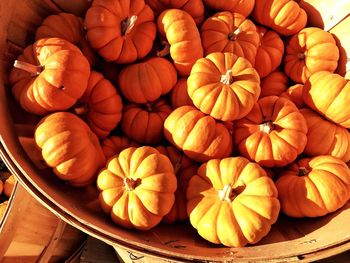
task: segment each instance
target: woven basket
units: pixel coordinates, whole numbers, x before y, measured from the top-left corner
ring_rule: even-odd
[[[91,1],[77,0],[73,1],[55,0],[8,0],[0,2],[0,51],[2,56],[0,66],[0,138],[2,145],[0,149],[2,156],[15,174],[22,185],[41,203],[68,223],[89,234],[116,247],[120,251],[124,251],[128,257],[135,255],[147,256],[153,260],[166,261],[232,261],[238,262],[257,261],[265,262],[272,261],[309,261],[337,254],[350,248],[350,227],[345,227],[350,220],[350,204],[346,204],[341,210],[324,217],[316,219],[291,219],[281,215],[278,221],[273,227],[269,235],[256,245],[239,248],[228,248],[210,244],[202,239],[188,223],[170,225],[160,225],[150,231],[142,232],[122,229],[111,222],[108,216],[96,211],[94,204],[97,194],[93,189],[79,189],[68,187],[54,176],[50,170],[39,170],[25,152],[18,139],[22,135],[18,133],[19,128],[27,127],[28,133],[32,132],[32,124],[38,122],[37,118],[22,111],[14,101],[7,85],[7,75],[14,60],[26,45],[33,42],[33,37],[35,29],[47,15],[63,11],[72,12],[82,16],[89,5]],[[328,0],[308,0],[299,2],[309,12],[310,21],[309,25],[316,25],[334,33],[339,43],[343,46],[340,66],[338,72],[344,76],[349,69],[348,56],[350,52],[350,1],[346,0],[333,2]]]

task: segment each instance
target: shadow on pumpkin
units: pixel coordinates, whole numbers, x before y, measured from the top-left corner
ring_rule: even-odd
[[[341,45],[341,42],[337,35],[336,35],[332,33],[332,35],[334,38],[336,42],[337,47],[339,48],[339,52],[340,56],[338,63],[338,66],[335,72],[342,76],[345,76],[347,72],[347,64],[349,61],[348,56],[350,59],[350,54],[347,54],[347,50]]]
[[[324,28],[324,23],[322,17],[320,13],[315,7],[304,0],[299,0],[295,2],[298,2],[301,8],[302,7],[306,12],[308,16],[307,27],[311,27],[311,26],[315,27]]]

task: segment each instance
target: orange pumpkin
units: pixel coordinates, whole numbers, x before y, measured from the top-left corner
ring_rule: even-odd
[[[232,139],[230,133],[224,125],[215,121],[211,116],[208,116],[199,111],[195,108],[191,106],[182,106],[173,111],[164,122],[164,132],[166,139],[179,149],[183,150],[186,155],[192,159],[199,162],[204,162],[216,158],[221,158],[229,156],[232,151]]]
[[[307,139],[307,143],[305,148],[304,153],[310,156],[326,155],[330,155],[341,159],[345,162],[350,161],[350,134],[348,130],[336,124],[325,119],[321,116],[315,112],[310,109],[305,108],[300,110],[306,121],[308,128]]]
[[[148,59],[143,62],[132,64],[124,67],[119,75],[118,82],[122,93],[128,101],[138,103],[143,103],[152,102],[169,92],[175,85],[177,81],[177,73],[173,65],[169,61],[164,58],[155,57]]]
[[[300,109],[306,106],[305,105],[303,98],[303,93],[304,85],[300,84],[296,84],[296,85],[290,87],[279,96],[282,97],[289,99]]]
[[[291,38],[286,47],[286,53],[284,61],[284,68],[287,75],[294,81],[298,83],[305,83],[312,74],[319,71],[325,71],[334,72],[338,66],[339,54],[339,50],[333,37],[330,33],[315,27],[310,27],[302,30],[296,35]]]
[[[152,8],[154,12],[158,15],[165,10],[174,8],[175,9],[181,9],[191,15],[196,23],[199,24],[203,21],[204,17],[204,10],[205,12],[204,5],[202,1],[203,0],[145,0],[146,4],[147,4]]]
[[[98,170],[104,166],[106,161],[104,155],[97,137],[90,129],[86,123],[74,114],[66,112],[57,112],[43,118],[38,125],[35,131],[35,140],[42,152],[43,158],[48,166],[52,167],[55,174],[61,179],[66,181],[73,186],[84,186],[92,183],[95,181]]]
[[[171,162],[174,168],[175,174],[177,178],[178,187],[175,193],[175,200],[174,204],[172,208],[168,214],[164,216],[162,221],[166,223],[172,223],[185,220],[188,218],[186,208],[187,201],[186,197],[186,193],[188,185],[190,179],[197,171],[197,165],[190,159],[173,146],[160,146],[155,148],[161,153],[167,156]]]
[[[281,204],[281,210],[290,217],[315,217],[322,216],[335,211],[340,208],[348,201],[350,194],[350,170],[344,162],[337,158],[325,155],[303,159],[290,165],[280,176],[276,183]]]
[[[101,74],[95,71],[91,71],[87,89],[82,98],[79,99],[77,104],[75,107],[75,112],[84,118],[94,133],[99,137],[106,137],[117,126],[121,119],[122,113],[122,101],[115,87]]]
[[[253,18],[259,23],[265,26],[269,27],[273,29],[278,33],[282,35],[291,35],[295,34],[305,27],[307,22],[307,15],[304,9],[302,9],[296,1],[290,0],[257,0],[252,14]]]
[[[39,115],[44,115],[55,111],[66,110],[75,104],[78,99],[82,96],[86,89],[90,72],[90,67],[89,63],[78,48],[69,42],[65,40],[57,38],[40,39],[24,49],[23,54],[18,57],[10,74],[9,80],[12,87],[12,93],[23,109],[31,113]]]
[[[307,143],[307,125],[303,116],[296,107],[294,103],[287,99],[274,96],[270,96],[261,99],[255,104],[251,112],[244,118],[235,122],[234,133],[235,144],[237,145],[240,152],[243,156],[252,160],[263,166],[269,167],[280,166],[284,166],[294,161],[298,155],[302,153]]]
[[[11,176],[6,179],[4,184],[3,185],[3,191],[4,195],[8,197],[9,199],[12,193],[14,188],[17,181],[14,175],[12,174]],[[0,192],[1,194],[1,190]]]
[[[187,79],[186,78],[183,78],[179,79],[174,87],[171,92],[170,95],[171,104],[173,108],[177,108],[181,106],[187,106],[185,105],[193,106],[193,103],[191,99],[188,94],[187,81]]]
[[[321,71],[313,74],[305,85],[303,91],[303,97],[305,104],[325,117],[330,120],[346,128],[350,128],[350,107],[348,106],[350,94],[350,81],[341,76],[337,74],[332,74],[326,71]]]
[[[188,93],[195,106],[204,113],[208,114],[217,119],[225,121],[229,121],[241,118],[248,114],[257,100],[260,94],[260,79],[256,71],[246,59],[237,56],[231,53],[217,53],[210,54],[205,58],[199,59],[193,67],[187,82],[188,86]]]
[[[82,51],[82,52],[88,60],[91,65],[95,64],[97,59],[95,54],[93,50],[89,45],[85,37],[85,33],[83,24],[83,20],[81,18],[69,13],[62,13],[51,15],[45,18],[42,23],[37,29],[35,35],[36,40],[44,38],[49,38],[56,37],[64,39],[78,46]]]
[[[277,198],[277,190],[273,182],[259,165],[253,163],[242,157],[232,157],[228,158],[211,160],[199,167],[197,175],[194,175],[190,180],[187,192],[187,210],[192,226],[195,227],[200,235],[207,240],[213,243],[234,247],[241,247],[247,244],[255,244],[269,233],[272,224],[276,223],[280,208],[280,204]]]
[[[118,154],[123,150],[130,147],[138,147],[138,144],[129,139],[128,137],[124,136],[111,136],[106,138],[101,142],[101,146],[104,153],[104,155],[106,159],[107,160],[113,156]]]
[[[274,31],[261,26],[257,26],[257,31],[260,37],[260,44],[257,50],[254,67],[257,71],[260,77],[263,78],[270,74],[272,72],[276,70],[280,64],[281,64],[284,52],[284,43],[280,36]]]
[[[215,52],[229,52],[241,57],[246,58],[253,66],[255,63],[255,59],[260,42],[260,39],[256,27],[253,22],[238,13],[233,13],[226,11],[224,12],[220,12],[207,19],[203,24],[201,28],[201,35],[204,52],[205,55]]]
[[[220,0],[204,0],[205,3],[207,7],[214,10],[225,11],[229,11],[233,13],[238,13],[244,16],[244,17],[248,17],[254,8],[255,0],[224,0],[226,1]]]
[[[7,201],[0,203],[0,219],[1,221],[7,209],[8,203],[8,201]]]
[[[3,190],[3,183],[1,179],[0,181],[0,196],[2,194]]]
[[[90,44],[106,61],[114,61],[118,63],[130,63],[146,56],[151,50],[156,34],[156,26],[154,20],[154,14],[151,8],[145,4],[144,0],[94,0],[91,7],[87,10],[84,22],[87,30],[87,37]]]
[[[172,59],[177,70],[181,76],[188,76],[194,63],[199,59],[203,57],[203,51],[200,34],[194,20],[187,12],[177,9],[169,9],[162,12],[158,18],[158,29],[161,35],[166,37],[168,43],[166,48],[170,53]],[[158,54],[164,53],[163,51]]]
[[[157,144],[162,140],[163,136],[163,125],[165,120],[171,112],[173,110],[171,108],[164,99],[160,99],[151,104],[142,105],[134,104],[130,104],[125,107],[123,111],[123,115],[121,123],[121,127],[124,133],[130,138],[135,141],[139,143],[150,144]]]
[[[269,96],[279,96],[284,92],[287,90],[288,86],[289,79],[288,78],[283,72],[279,71],[275,71],[270,74],[261,80],[261,91],[260,98],[266,97]]]
[[[177,187],[177,182],[173,167],[168,157],[160,153],[154,148],[145,146],[138,148],[131,147],[124,150],[117,156],[113,157],[108,163],[106,167],[99,173],[97,181],[97,187],[101,191],[99,198],[101,206],[104,212],[111,215],[112,220],[117,224],[127,228],[134,228],[142,230],[147,230],[157,225],[170,210],[174,203],[175,199],[174,193]]]

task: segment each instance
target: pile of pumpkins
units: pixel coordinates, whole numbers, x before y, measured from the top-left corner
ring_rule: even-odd
[[[16,179],[13,174],[12,174],[8,171],[6,167],[0,159],[0,222],[7,208],[8,202],[8,200],[10,197],[14,188],[15,182],[16,184]]]
[[[338,66],[339,50],[333,35],[319,28],[307,26],[307,15],[297,2],[290,0],[233,0],[227,1],[205,0],[94,0],[82,19],[66,12],[48,16],[36,30],[36,42],[27,47],[15,62],[10,75],[13,96],[25,111],[43,117],[36,127],[34,139],[47,165],[53,169],[53,173],[73,187],[96,186],[100,192],[99,200],[102,209],[118,226],[147,230],[162,222],[171,223],[187,219],[203,238],[213,243],[236,247],[254,244],[267,235],[281,212],[291,217],[316,217],[326,215],[342,207],[350,198],[350,171],[346,163],[350,160],[350,107],[346,104],[350,97],[350,84],[344,77],[334,73]]]

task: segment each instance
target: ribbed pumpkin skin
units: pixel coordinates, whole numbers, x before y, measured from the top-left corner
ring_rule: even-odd
[[[179,79],[174,87],[171,92],[170,96],[171,104],[174,109],[179,107],[188,105],[189,106],[194,106],[192,101],[188,94],[187,80],[186,78],[182,78],[180,79]]]
[[[178,9],[169,9],[162,12],[158,18],[158,29],[161,35],[165,36],[170,46],[170,55],[178,72],[182,76],[188,76],[194,63],[199,59],[203,57],[203,51],[200,34],[193,18],[187,13]]]
[[[350,134],[348,130],[334,123],[329,121],[310,109],[306,108],[300,110],[306,121],[308,128],[307,139],[307,143],[305,148],[304,153],[310,156],[326,155],[330,155],[341,159],[345,162],[350,161]]]
[[[173,206],[169,213],[163,217],[162,222],[170,224],[176,222],[185,221],[188,217],[186,207],[187,201],[186,197],[186,193],[189,181],[192,176],[196,174],[198,168],[195,162],[190,159],[173,146],[158,146],[156,149],[161,153],[167,156],[171,162],[174,168],[175,174],[177,178],[177,183],[178,187],[175,193],[175,201]]]
[[[204,17],[204,11],[205,13],[204,5],[202,0],[149,0],[145,0],[146,4],[148,4],[152,9],[154,11],[156,15],[158,15],[165,10],[174,8],[175,9],[180,9],[186,12],[191,15],[196,23],[199,24],[203,21]]]
[[[241,247],[247,244],[252,244],[256,243],[269,233],[272,224],[276,222],[280,209],[280,204],[277,198],[277,191],[273,182],[259,165],[253,163],[242,157],[231,157],[229,158],[211,160],[201,166],[198,170],[198,174],[192,177],[189,184],[187,192],[187,210],[192,226],[196,228],[199,234],[204,238],[212,243],[221,244],[232,247]]]
[[[43,118],[38,125],[35,131],[35,140],[41,151],[44,159],[47,165],[53,168],[53,172],[61,179],[66,181],[73,186],[84,186],[92,183],[95,181],[98,170],[102,168],[105,164],[105,158],[99,142],[97,136],[92,132],[87,124],[74,114],[66,112],[57,112]]]
[[[87,37],[91,46],[107,61],[114,61],[121,64],[130,63],[146,56],[151,50],[156,34],[156,27],[154,19],[154,14],[151,8],[145,4],[144,0],[94,0],[91,7],[87,10],[84,23],[87,30]],[[134,19],[135,24],[131,25]]]
[[[290,100],[300,109],[305,107],[305,104],[303,98],[303,93],[304,85],[302,84],[297,84],[295,85],[290,87],[284,92],[279,96]]]
[[[123,108],[122,100],[114,86],[101,74],[95,71],[91,71],[87,89],[84,94],[83,97],[78,100],[78,104],[75,109],[78,114],[81,113],[93,132],[100,138],[106,137],[116,127],[120,121],[122,116],[122,106]]]
[[[222,124],[217,122],[211,117],[204,114],[192,106],[182,106],[173,111],[164,122],[164,132],[166,139],[179,149],[183,150],[186,155],[192,159],[199,162],[204,162],[210,159],[228,157],[232,151],[232,138],[227,128]]]
[[[337,74],[332,74],[326,71],[322,71],[316,73],[312,75],[304,87],[303,93],[303,97],[305,104],[325,117],[330,120],[346,128],[350,128],[350,109],[349,105],[350,89],[350,81],[341,76]]]
[[[261,91],[260,98],[266,97],[269,96],[279,96],[284,92],[287,90],[288,86],[289,79],[288,78],[283,72],[279,71],[275,71],[270,74],[261,80]]]
[[[217,13],[205,20],[201,28],[201,37],[205,56],[211,53],[218,52],[224,52],[233,53],[238,56],[246,58],[253,66],[255,63],[255,59],[260,42],[260,38],[255,25],[251,20],[247,19],[242,15],[238,13],[233,13],[226,11]]]
[[[259,23],[265,26],[269,27],[273,29],[278,33],[282,35],[291,35],[295,34],[305,27],[307,22],[307,15],[305,11],[299,5],[296,1],[290,0],[257,0],[252,14],[253,18]]]
[[[121,91],[127,100],[136,103],[143,103],[152,102],[171,91],[171,90],[175,85],[177,81],[177,73],[175,67],[166,59],[157,57],[148,59],[146,61],[125,66],[119,74],[118,81]]]
[[[121,127],[123,131],[128,137],[137,142],[141,144],[156,144],[160,142],[163,138],[163,129],[164,121],[172,111],[171,107],[167,103],[164,99],[160,99],[151,104],[147,105],[131,104],[126,105],[123,111],[123,115],[121,123]]]
[[[256,71],[246,59],[237,56],[231,53],[216,53],[209,54],[206,58],[199,59],[193,67],[187,82],[188,86],[188,93],[195,106],[203,112],[212,116],[213,118],[224,121],[230,121],[241,118],[248,114],[257,100],[260,94],[260,79]]]
[[[106,159],[107,160],[113,156],[118,154],[123,150],[130,147],[138,147],[139,145],[127,137],[125,136],[111,136],[102,140],[101,145],[103,151]]]
[[[90,72],[90,64],[77,47],[65,40],[57,38],[39,39],[32,45],[25,48],[23,52],[18,58],[19,61],[42,67],[41,73],[35,76],[24,70],[13,68],[10,73],[9,80],[12,87],[12,93],[23,109],[31,113],[39,115],[45,115],[51,112],[57,111],[66,110],[75,104],[78,99],[82,96],[86,89]]]
[[[234,123],[234,134],[235,142],[242,156],[254,161],[263,166],[269,167],[278,166],[284,166],[294,161],[303,151],[307,142],[307,125],[304,118],[297,108],[294,103],[284,98],[279,98],[275,96],[270,96],[261,99],[255,104],[251,112],[244,118],[239,120]]]
[[[277,69],[280,64],[281,64],[284,53],[284,43],[280,36],[274,31],[261,26],[257,26],[257,31],[260,37],[260,44],[257,50],[254,67],[257,71],[260,77],[263,78],[265,77]]]
[[[335,211],[343,206],[349,200],[350,186],[350,170],[344,162],[337,158],[325,155],[303,159],[290,165],[289,168],[282,173],[276,183],[281,204],[281,210],[290,217],[315,217],[322,216]]]
[[[284,61],[284,69],[286,73],[291,79],[297,83],[305,83],[314,72],[325,71],[334,72],[338,66],[339,54],[339,50],[333,37],[330,33],[318,28],[310,27],[302,30],[296,35],[293,36],[288,43],[286,49],[286,53]]]
[[[206,6],[212,9],[220,11],[229,11],[233,13],[238,13],[244,16],[244,17],[248,17],[254,8],[255,0],[224,0],[226,1],[220,0],[204,0]]]
[[[64,39],[78,46],[91,65],[94,65],[96,62],[96,55],[93,50],[89,45],[85,37],[83,21],[81,18],[69,13],[63,13],[63,12],[56,15],[51,15],[45,18],[42,23],[37,29],[35,35],[36,40],[44,38],[49,38],[56,37]]]
[[[174,203],[175,197],[174,193],[176,189],[177,185],[176,177],[174,173],[174,169],[169,159],[165,155],[161,154],[154,148],[145,146],[138,148],[131,147],[124,150],[117,156],[113,157],[108,163],[106,167],[99,173],[97,181],[97,186],[101,193],[99,197],[101,206],[104,212],[111,215],[112,220],[117,224],[127,228],[134,228],[142,230],[148,230],[155,226],[161,221],[162,217],[168,213]]]

